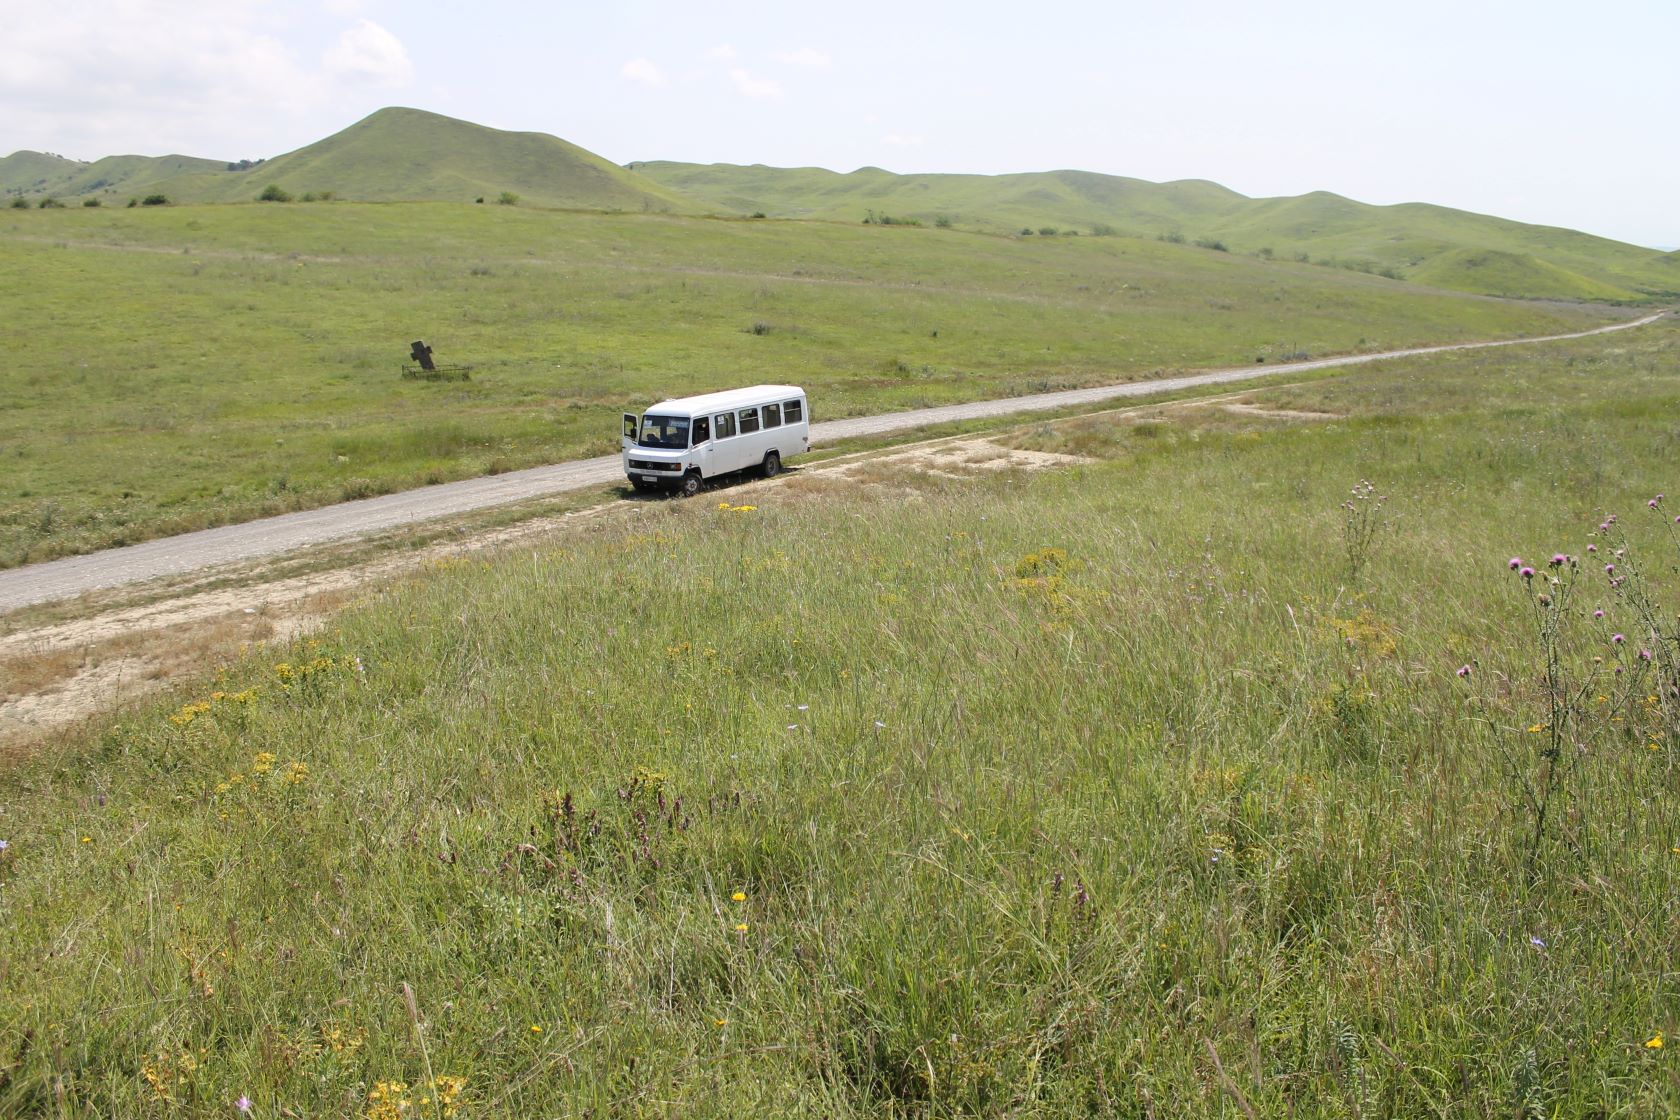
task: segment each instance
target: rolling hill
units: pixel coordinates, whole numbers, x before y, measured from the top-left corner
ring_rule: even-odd
[[[763,213],[770,217],[939,224],[995,232],[1111,232],[1197,242],[1239,252],[1295,258],[1485,294],[1620,301],[1680,294],[1680,256],[1561,228],[1536,226],[1429,204],[1369,205],[1323,191],[1292,197],[1252,199],[1210,182],[1193,180],[1159,183],[1081,171],[997,175],[897,175],[872,166],[845,174],[814,168],[636,162],[632,170],[726,213]],[[1482,268],[1467,261],[1498,258],[1498,268]]]
[[[319,142],[248,167],[184,157],[115,156],[89,164],[20,152],[0,164],[0,188],[16,197],[100,198],[108,204],[142,193],[159,192],[178,202],[252,202],[271,184],[296,197],[308,193],[361,201],[472,201],[509,193],[536,205],[573,209],[687,212],[699,208],[693,202],[568,142],[542,133],[502,131],[412,108],[386,108]]]
[[[644,161],[621,167],[550,134],[503,131],[415,109],[386,108],[317,143],[250,166],[182,156],[113,156],[89,164],[39,152],[19,152],[0,160],[0,190],[21,205],[51,197],[70,204],[95,199],[111,204],[157,192],[178,203],[252,202],[271,187],[292,196],[363,201],[481,201],[511,195],[532,206],[571,209],[936,225],[1009,236],[1096,233],[1190,242],[1212,249],[1333,266],[1486,295],[1608,301],[1680,298],[1680,253],[1666,253],[1565,229],[1531,225],[1429,204],[1369,205],[1323,191],[1292,197],[1254,199],[1203,179],[1162,183],[1076,170],[995,175],[897,174],[873,166],[846,173],[820,169]]]

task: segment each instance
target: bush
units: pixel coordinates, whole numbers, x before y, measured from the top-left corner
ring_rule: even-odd
[[[46,196],[39,200],[37,208],[44,209],[63,208],[63,204],[55,198],[51,196]]]
[[[1175,230],[1159,236],[1158,240],[1169,243],[1176,244],[1183,244],[1186,240],[1184,234],[1179,231]]]
[[[519,196],[511,191],[503,191],[496,200],[498,205],[511,206],[517,204],[519,200]]]
[[[952,228],[953,222],[951,218],[947,215],[938,215],[935,219],[935,228],[946,229]]]
[[[1056,227],[1048,226],[1039,228],[1038,233],[1042,236],[1056,236],[1059,231]]]
[[[755,211],[749,217],[753,219],[766,219],[766,214],[762,211]]]
[[[22,196],[18,196],[13,199],[10,205],[12,209],[26,209],[30,208],[30,204],[28,200]]]
[[[1104,237],[1117,236],[1117,229],[1111,225],[1104,223],[1097,223],[1093,225],[1091,232],[1092,236]]]
[[[1229,251],[1226,245],[1221,240],[1210,238],[1200,238],[1195,241],[1196,246],[1216,251],[1225,252]]]
[[[264,202],[278,202],[283,203],[292,201],[293,196],[278,185],[270,183],[257,197],[257,201]]]
[[[83,208],[96,208],[102,205],[101,199],[97,197],[91,197],[84,200],[82,204]]]
[[[144,206],[155,206],[166,205],[170,202],[166,195],[159,193],[146,196],[141,200],[140,204]]]

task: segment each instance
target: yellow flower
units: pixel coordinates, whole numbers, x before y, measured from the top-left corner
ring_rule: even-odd
[[[747,923],[741,922],[734,927],[737,932],[746,932],[749,927]]]
[[[91,843],[91,837],[87,836],[82,836],[80,839],[80,843],[85,844]]]
[[[735,891],[731,897],[733,902],[743,902],[747,899],[745,893],[741,891]]]
[[[1645,1048],[1655,1050],[1662,1049],[1664,1044],[1661,1032],[1659,1031],[1651,1038],[1644,1043]]]
[[[724,1018],[714,1019],[714,1027],[719,1028],[724,1028],[727,1024],[728,1020]]]
[[[1542,733],[1548,728],[1543,724],[1536,724],[1528,727],[1528,732],[1532,734],[1538,734]]]
[[[534,1034],[540,1034],[543,1030],[542,1026],[537,1024],[532,1024],[529,1029]]]

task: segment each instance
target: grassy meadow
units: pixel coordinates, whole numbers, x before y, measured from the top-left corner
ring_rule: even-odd
[[[435,569],[350,613],[313,642],[250,656],[81,737],[7,764],[0,783],[0,1114],[110,1117],[227,1116],[242,1097],[256,1116],[663,1116],[1590,1117],[1671,1115],[1680,1109],[1680,741],[1676,741],[1673,501],[1645,504],[1675,484],[1680,328],[1667,322],[1629,336],[1384,364],[1252,399],[1322,419],[1305,421],[1199,406],[1027,426],[1020,442],[1093,456],[1078,468],[957,483],[886,468],[865,488],[810,473],[692,501],[643,504],[538,550]]]
[[[1146,377],[1159,371],[1443,341],[1568,331],[1604,321],[1611,309],[1501,301],[1436,291],[1375,277],[1128,238],[1002,238],[948,230],[554,212],[492,205],[303,203],[113,209],[5,210],[0,218],[0,282],[7,294],[8,346],[0,372],[0,566],[419,485],[611,451],[619,412],[670,395],[770,380],[807,385],[819,419]],[[433,344],[439,363],[472,365],[469,383],[402,381],[398,371],[416,337]]]

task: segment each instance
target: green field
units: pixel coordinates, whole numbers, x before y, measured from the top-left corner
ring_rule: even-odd
[[[607,452],[616,447],[617,413],[668,396],[769,380],[807,385],[818,419],[1142,378],[1164,371],[1457,340],[1555,333],[1607,322],[1611,309],[1501,301],[1421,288],[1377,277],[1130,238],[1014,239],[937,229],[575,213],[465,204],[316,204],[0,211],[0,285],[7,293],[8,349],[0,376],[0,565],[14,564],[411,486]],[[415,338],[433,344],[438,362],[472,365],[466,384],[404,382],[397,372]]]
[[[1618,338],[1394,362],[1252,399],[1324,417],[1307,423],[1198,407],[1028,426],[1020,441],[1095,456],[1085,467],[957,484],[883,467],[865,490],[798,473],[774,487],[647,506],[536,551],[440,567],[344,618],[315,644],[264,652],[0,772],[0,1114],[212,1117],[246,1095],[260,1116],[1659,1116],[1680,1111],[1680,868],[1673,503],[1645,504],[1675,484],[1680,328],[1668,323]],[[1506,564],[1515,555],[1540,569],[1530,583]]]

